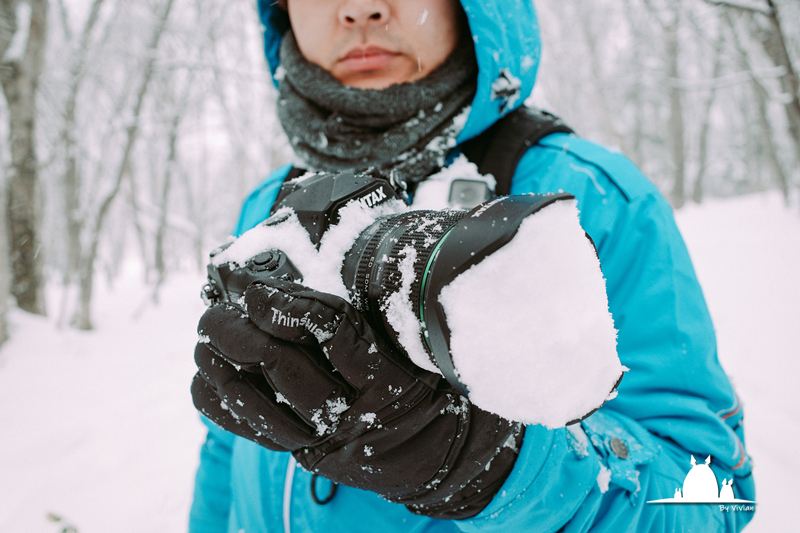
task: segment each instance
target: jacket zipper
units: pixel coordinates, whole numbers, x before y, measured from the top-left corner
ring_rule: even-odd
[[[296,459],[290,454],[286,472],[283,497],[283,523],[284,533],[291,533],[291,518],[290,514],[291,508],[291,499],[293,479],[296,465]]]

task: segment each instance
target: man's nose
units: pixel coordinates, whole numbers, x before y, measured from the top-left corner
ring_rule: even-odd
[[[391,14],[390,8],[385,0],[346,0],[339,10],[339,20],[343,25],[352,27],[370,25],[388,24]]]

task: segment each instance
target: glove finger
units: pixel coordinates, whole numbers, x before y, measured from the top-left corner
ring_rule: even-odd
[[[330,415],[338,415],[345,405],[351,405],[357,394],[334,369],[317,346],[303,346],[278,339],[263,331],[242,314],[241,310],[229,306],[219,305],[211,308],[203,315],[198,328],[201,334],[222,358],[243,370],[263,375],[271,388],[281,396],[309,425],[317,427],[321,421],[329,424],[334,422]]]
[[[194,377],[191,387],[193,402],[197,410],[219,427],[234,434],[245,438],[273,451],[290,451],[267,438],[263,433],[254,429],[241,418],[237,419],[222,401],[214,390],[198,371]]]
[[[314,438],[313,426],[305,421],[272,389],[261,374],[239,371],[211,346],[204,343],[198,343],[195,352],[195,361],[203,378],[215,389],[219,398],[227,407],[233,416],[247,421],[253,428],[284,448],[294,450],[308,445]]]
[[[278,279],[270,279],[260,282],[251,284],[245,293],[245,302],[251,321],[264,331],[278,338],[301,345],[312,346],[318,345],[331,337],[338,326],[341,310],[338,304],[347,302],[340,298],[315,291],[301,285]],[[317,299],[322,298],[329,301],[322,302]]]
[[[297,343],[317,342],[327,358],[348,383],[363,394],[366,389],[377,387],[386,388],[387,381],[399,395],[404,384],[419,380],[435,388],[438,377],[417,367],[375,333],[360,313],[348,301],[333,295],[319,292],[297,284],[271,278],[264,284],[252,284],[245,293],[245,299],[250,318],[260,329],[278,338]],[[304,323],[290,321],[289,318],[308,318]]]
[[[271,338],[257,327],[255,327],[241,309],[227,304],[212,305],[203,315],[198,324],[198,333],[202,342],[206,342],[212,345],[238,366],[254,372],[269,354],[267,349],[270,345]]]

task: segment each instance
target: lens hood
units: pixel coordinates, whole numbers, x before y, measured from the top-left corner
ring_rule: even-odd
[[[419,314],[424,330],[424,338],[438,368],[450,384],[466,397],[468,390],[460,380],[450,352],[450,334],[444,309],[439,300],[440,292],[458,276],[511,241],[525,218],[558,201],[575,199],[573,195],[565,193],[517,195],[500,197],[475,207],[464,216],[440,239],[427,264],[422,282]]]

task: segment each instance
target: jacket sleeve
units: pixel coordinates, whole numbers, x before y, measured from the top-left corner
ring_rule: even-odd
[[[463,531],[612,531],[738,531],[752,518],[753,512],[722,512],[717,505],[654,504],[647,501],[671,498],[682,486],[694,455],[701,464],[709,455],[717,483],[733,478],[736,499],[755,500],[750,461],[744,450],[740,407],[717,357],[713,326],[686,249],[665,200],[626,158],[569,135],[554,135],[526,154],[518,167],[511,193],[566,191],[578,197],[582,225],[596,243],[607,285],[609,304],[618,332],[618,353],[623,364],[629,368],[615,399],[577,426],[554,430],[529,426],[514,470],[492,503],[475,518],[458,523]]]
[[[229,514],[231,506],[231,490],[230,471],[232,450],[234,435],[223,430],[212,423],[203,416],[202,420],[208,428],[207,438],[201,449],[200,456],[200,463],[196,475],[195,486],[189,521],[189,533],[219,533],[227,531]]]

